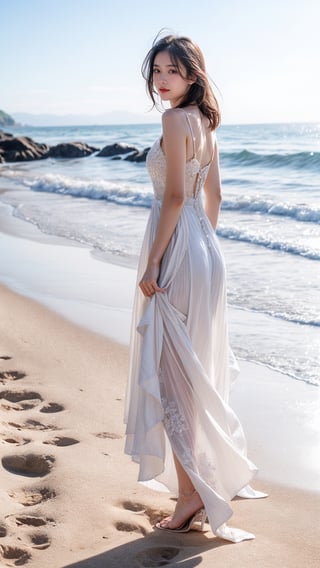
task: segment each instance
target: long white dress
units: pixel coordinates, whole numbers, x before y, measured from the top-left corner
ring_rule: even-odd
[[[265,495],[246,487],[258,469],[246,458],[246,442],[239,420],[228,404],[229,390],[238,368],[229,346],[227,324],[225,264],[216,235],[204,211],[202,189],[211,164],[201,167],[195,153],[195,142],[188,113],[183,110],[192,133],[194,145],[194,156],[186,162],[185,185],[185,200],[177,225],[161,262],[159,286],[166,288],[166,293],[157,293],[149,299],[144,297],[137,285],[133,310],[130,365],[125,408],[126,438],[125,450],[139,466],[139,481],[157,480],[173,492],[177,492],[177,480],[173,460],[172,449],[191,479],[205,506],[212,530],[216,535],[235,542],[255,537],[251,533],[227,527],[226,522],[232,514],[230,500],[241,491],[242,497],[261,497]],[[166,159],[158,139],[148,153],[147,166],[154,187],[154,199],[143,242],[137,276],[138,283],[144,273],[158,224],[162,199],[165,189]]]

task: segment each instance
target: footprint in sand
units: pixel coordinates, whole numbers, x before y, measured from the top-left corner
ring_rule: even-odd
[[[141,503],[128,500],[121,502],[121,504],[124,509],[134,512],[140,513],[144,513],[146,509],[146,506]]]
[[[127,515],[128,519],[125,521],[120,520],[114,523],[115,528],[119,531],[130,532],[137,532],[146,535],[151,529],[164,515],[162,511],[153,509],[142,503],[129,500],[125,500],[119,504],[127,511],[131,512],[131,517]],[[150,527],[145,522],[145,518],[149,519]],[[144,519],[143,524],[142,523],[142,518]]]
[[[31,409],[40,404],[43,400],[40,394],[36,392],[30,391],[16,391],[6,390],[0,392],[0,399],[5,401],[11,403],[10,405],[6,404],[2,404],[3,407],[8,410],[16,410],[18,411]]]
[[[132,523],[120,521],[117,521],[114,526],[117,530],[123,532],[128,532],[132,533],[135,532],[143,535],[144,537],[147,533],[147,530],[142,526],[137,523]]]
[[[106,439],[104,438],[113,439],[120,439],[124,436],[119,435],[115,433],[109,432],[99,432],[101,433],[92,434],[95,436],[99,438],[101,438]]]
[[[64,406],[58,403],[51,402],[47,404],[40,409],[40,412],[45,413],[56,413],[65,410]]]
[[[0,392],[0,400],[3,400],[13,404],[11,405],[2,405],[5,409],[12,410],[10,409],[19,410],[27,410],[33,408],[43,402],[43,398],[38,392],[28,391],[14,391],[6,390]],[[65,409],[63,405],[54,402],[50,402],[41,407],[39,412],[46,413],[55,413],[63,411]]]
[[[21,514],[23,515],[10,515],[6,517],[6,522],[13,527],[41,527],[50,525],[51,526],[55,526],[56,524],[54,520],[55,519],[43,517],[38,515],[27,515]]]
[[[7,434],[0,434],[0,440],[4,443],[13,445],[18,446],[27,444],[31,442],[31,440],[27,438],[23,438],[16,436],[10,436]]]
[[[30,536],[30,545],[31,547],[36,549],[43,550],[47,548],[51,545],[51,540],[47,534],[45,533],[36,533],[31,535]]]
[[[180,553],[180,549],[175,547],[154,547],[142,551],[135,555],[134,559],[141,567],[150,568],[156,567],[163,566],[170,564],[175,557]]]
[[[20,566],[25,564],[31,559],[31,555],[28,551],[16,546],[6,545],[0,545],[0,559],[2,558],[5,562],[5,566]]]
[[[17,475],[21,475],[31,477],[42,477],[49,474],[56,459],[52,456],[42,455],[38,455],[30,453],[25,455],[11,455],[3,457],[1,461],[4,468],[9,472]]]
[[[47,518],[35,515],[10,515],[6,517],[7,525],[12,535],[17,535],[17,528],[19,532],[18,540],[28,548],[30,547],[41,550],[48,548],[51,543],[51,539],[43,530],[44,527],[52,527],[56,525],[55,521],[51,518]],[[34,532],[30,533],[30,528],[36,529]],[[6,529],[6,535],[8,532]],[[40,526],[41,528],[37,531]]]
[[[53,425],[44,424],[38,421],[30,419],[27,420],[27,421],[22,424],[20,424],[13,422],[9,422],[8,425],[13,427],[17,429],[18,430],[26,429],[35,430],[58,430],[59,428]]]
[[[0,546],[0,564],[1,566],[1,557],[7,566],[17,566],[26,564],[30,560],[31,556],[28,548],[43,550],[49,547],[52,539],[44,531],[47,525],[55,526],[55,520],[35,515],[11,515],[7,517],[8,525],[0,523],[0,538],[8,536],[8,530],[19,527],[22,532],[18,538],[20,542],[19,546],[5,544]],[[55,462],[55,458],[50,455],[37,455],[33,453],[26,454],[2,456],[1,462],[4,469],[13,474],[29,477],[43,477],[49,474]],[[54,402],[44,402],[43,397],[37,392],[24,390],[18,391],[8,389],[0,391],[0,405],[7,410],[30,410],[43,403],[40,412],[50,414],[61,412],[65,410],[64,405]],[[36,488],[29,488],[8,492],[9,496],[25,507],[34,506],[56,497],[56,492],[48,487],[38,487]],[[42,423],[36,420],[28,419],[22,424],[11,422],[5,424],[20,431],[24,429],[45,431],[52,430],[59,430],[56,426]],[[27,376],[22,371],[11,371],[0,372],[0,384],[4,384],[22,379]],[[17,445],[23,445],[32,441],[27,437],[5,434],[0,434],[0,441],[7,444]],[[65,436],[58,436],[43,443],[64,447],[79,443],[79,440]],[[10,359],[10,357],[3,356],[2,359]],[[119,437],[111,435],[106,437]],[[34,531],[30,532],[31,527]]]
[[[0,372],[0,383],[4,384],[5,383],[9,381],[14,381],[22,379],[26,377],[26,374],[22,372],[16,371],[7,371],[3,372]]]
[[[22,505],[27,507],[37,505],[48,500],[56,498],[56,491],[49,487],[37,487],[35,488],[29,488],[13,491],[8,492],[9,496]]]
[[[0,359],[4,360],[8,360],[12,359],[12,357],[8,356],[0,356]]]
[[[79,443],[79,440],[69,437],[58,436],[54,438],[43,442],[45,444],[53,445],[61,447],[65,447],[77,444]]]
[[[153,509],[150,507],[139,502],[128,500],[124,500],[126,501],[121,502],[121,506],[126,510],[137,514],[144,515],[149,519],[151,526],[153,526],[161,519],[170,514],[169,512],[157,509]]]

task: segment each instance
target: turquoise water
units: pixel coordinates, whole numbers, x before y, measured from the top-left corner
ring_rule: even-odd
[[[223,202],[218,231],[228,267],[228,301],[236,310],[230,325],[232,346],[238,356],[270,366],[300,380],[320,385],[319,355],[320,209],[320,124],[285,124],[273,125],[222,126],[218,132],[223,189]],[[87,158],[64,160],[49,159],[37,162],[5,164],[0,167],[0,189],[5,190],[0,199],[12,207],[12,214],[36,225],[44,232],[62,236],[87,245],[102,259],[111,255],[114,262],[136,265],[145,225],[152,200],[152,189],[145,165],[91,155]],[[126,142],[142,149],[150,146],[160,133],[160,125],[122,125],[117,126],[18,128],[14,132],[51,145],[61,142],[79,140],[100,148],[114,142]]]

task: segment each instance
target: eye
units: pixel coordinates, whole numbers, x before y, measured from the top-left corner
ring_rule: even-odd
[[[175,69],[170,69],[169,72],[169,74],[176,74],[177,72],[177,70]]]
[[[157,68],[153,68],[153,74],[159,73],[159,69]]]

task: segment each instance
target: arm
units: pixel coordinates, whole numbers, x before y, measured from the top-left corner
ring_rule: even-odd
[[[166,185],[165,192],[163,197],[159,221],[154,242],[150,252],[146,270],[139,284],[142,291],[145,296],[151,296],[156,292],[162,292],[165,290],[158,286],[157,281],[159,274],[161,260],[177,224],[184,201],[185,183],[186,145],[187,132],[183,113],[174,109],[170,109],[164,113],[162,118],[164,151],[166,155]]]
[[[221,193],[220,166],[219,168],[219,153],[218,149],[217,142],[215,142],[214,153],[214,157],[210,168],[208,174],[204,187],[205,199],[205,210],[207,217],[208,217],[213,228],[216,230],[220,210],[221,200],[222,200]]]

